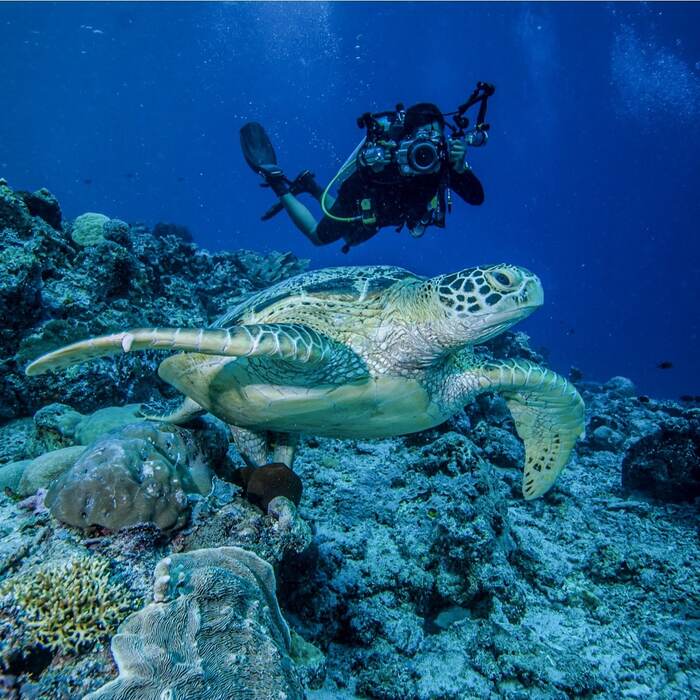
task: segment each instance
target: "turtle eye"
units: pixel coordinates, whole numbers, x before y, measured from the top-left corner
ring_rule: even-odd
[[[510,292],[514,290],[521,281],[519,276],[515,270],[500,268],[486,273],[488,280],[497,292]]]

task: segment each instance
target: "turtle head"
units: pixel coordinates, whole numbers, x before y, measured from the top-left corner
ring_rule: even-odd
[[[537,276],[525,269],[514,265],[501,264],[470,268],[431,279],[436,300],[446,320],[445,327],[448,344],[472,344],[485,341],[499,334],[526,317],[543,304],[543,291],[541,283]]]

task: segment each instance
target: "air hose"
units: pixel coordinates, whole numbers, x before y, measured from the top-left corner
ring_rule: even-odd
[[[364,216],[360,215],[351,217],[339,217],[334,215],[326,208],[325,201],[329,191],[345,172],[348,167],[352,164],[354,165],[359,152],[366,142],[366,137],[361,141],[338,171],[334,177],[326,187],[320,200],[320,206],[325,216],[335,221],[347,223],[362,220]]]

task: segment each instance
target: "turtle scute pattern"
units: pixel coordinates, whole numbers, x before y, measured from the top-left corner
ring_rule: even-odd
[[[418,281],[422,278],[402,268],[390,266],[358,266],[327,268],[300,274],[262,291],[243,301],[213,323],[212,328],[227,328],[254,320],[259,322],[263,319],[283,318],[289,323],[296,319],[290,318],[290,309],[297,306],[332,308],[334,302],[345,306],[367,301],[401,281],[410,280]]]

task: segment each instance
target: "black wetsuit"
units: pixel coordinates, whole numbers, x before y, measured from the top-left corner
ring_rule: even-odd
[[[360,210],[359,201],[369,197],[377,223],[366,225],[361,221],[339,222],[325,215],[316,228],[316,234],[320,242],[326,244],[343,238],[350,247],[365,241],[375,235],[379,229],[388,226],[400,227],[405,224],[411,230],[427,215],[430,202],[438,192],[442,177],[440,173],[416,176],[401,176],[396,165],[391,164],[377,175],[370,170],[359,170],[351,174],[341,185],[335,202],[329,213],[339,217],[356,217]],[[483,186],[471,170],[458,174],[450,167],[449,187],[466,202],[473,205],[481,205],[484,199]]]

